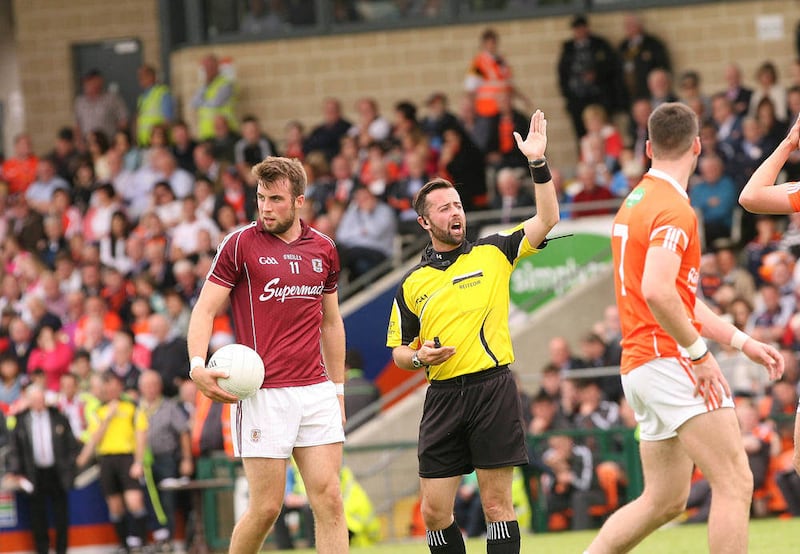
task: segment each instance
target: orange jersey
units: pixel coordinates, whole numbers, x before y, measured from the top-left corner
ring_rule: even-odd
[[[788,183],[787,190],[789,200],[791,205],[794,212],[800,212],[800,181],[796,182]]]
[[[481,78],[481,83],[475,92],[475,108],[477,115],[487,117],[496,115],[499,109],[497,100],[501,94],[510,93],[511,89],[511,68],[498,56],[494,56],[486,52],[481,52],[473,59],[471,71]]]
[[[647,251],[652,247],[662,247],[675,252],[681,259],[680,269],[675,284],[688,318],[700,330],[700,325],[694,318],[701,252],[696,215],[683,188],[666,173],[651,169],[628,196],[615,217],[612,232],[612,246],[616,300],[618,305],[622,335],[622,349],[621,372],[624,374],[653,359],[684,356],[677,342],[657,323],[642,294],[641,285]]]

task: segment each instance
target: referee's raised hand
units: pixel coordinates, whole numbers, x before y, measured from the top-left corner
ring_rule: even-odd
[[[524,141],[518,132],[514,132],[514,136],[519,150],[527,157],[529,161],[536,160],[544,157],[547,141],[546,129],[547,123],[544,114],[541,110],[536,110],[531,119],[529,131]]]

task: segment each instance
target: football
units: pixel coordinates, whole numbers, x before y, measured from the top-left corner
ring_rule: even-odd
[[[226,345],[218,349],[211,357],[208,364],[208,368],[222,371],[227,373],[227,377],[220,377],[217,381],[219,386],[227,392],[236,396],[240,399],[245,399],[255,394],[261,387],[265,374],[265,369],[262,358],[256,351],[244,345],[234,343]]]

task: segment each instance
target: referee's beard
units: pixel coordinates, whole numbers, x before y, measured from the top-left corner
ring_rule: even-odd
[[[429,224],[429,231],[432,237],[441,243],[456,248],[462,244],[466,231],[466,223],[461,221],[461,227],[456,231],[450,226],[446,228],[439,227],[431,221]]]

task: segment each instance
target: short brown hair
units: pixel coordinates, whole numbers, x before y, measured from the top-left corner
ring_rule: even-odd
[[[652,149],[653,158],[657,159],[674,160],[685,154],[691,147],[699,132],[699,126],[697,116],[694,111],[683,103],[672,102],[662,104],[652,112],[648,121],[649,138]]]
[[[428,182],[419,190],[415,196],[413,205],[415,210],[419,216],[426,217],[428,208],[426,202],[428,194],[434,190],[448,188],[455,188],[452,182],[442,178],[438,178]]]
[[[293,198],[296,198],[304,194],[307,183],[307,177],[303,166],[299,160],[292,158],[270,156],[266,158],[261,162],[252,167],[251,172],[256,178],[259,185],[268,187],[275,183],[284,179],[288,180],[290,184],[290,190]]]

